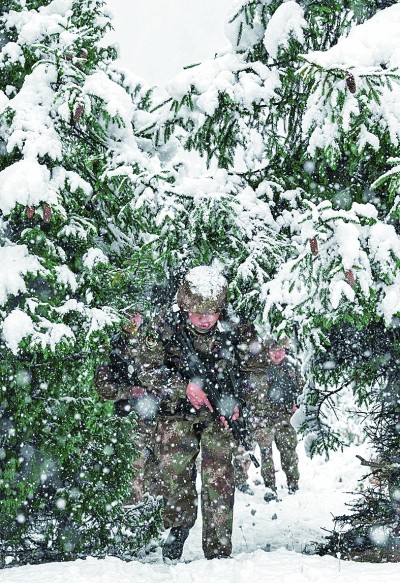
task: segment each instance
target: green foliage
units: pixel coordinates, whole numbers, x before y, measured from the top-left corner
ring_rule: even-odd
[[[64,523],[60,520],[54,520],[54,511],[37,514],[24,533],[24,538],[15,537],[15,543],[10,542],[15,533],[8,533],[8,541],[3,539],[0,543],[0,568],[7,568],[29,564],[66,560],[73,560],[95,555],[100,558],[107,556],[114,556],[123,560],[131,560],[138,556],[138,549],[143,549],[149,540],[156,539],[162,526],[162,506],[161,501],[146,497],[143,503],[135,507],[125,508],[118,513],[117,522],[112,515],[104,526],[95,519],[86,520],[84,524],[75,524],[70,519]],[[85,539],[81,538],[81,532],[86,532]]]
[[[122,501],[128,495],[132,470],[126,459],[134,459],[135,452],[132,420],[116,418],[108,405],[99,403],[94,391],[93,380],[95,368],[101,361],[101,351],[95,350],[85,353],[57,348],[56,355],[62,366],[57,365],[52,353],[25,353],[17,358],[2,346],[3,356],[1,363],[1,441],[2,477],[0,483],[0,493],[2,500],[0,527],[2,537],[13,549],[39,516],[54,516],[60,531],[69,526],[76,531],[75,541],[69,550],[78,553],[80,543],[86,547],[88,538],[93,535],[86,523],[95,517],[98,537],[108,539],[110,521],[118,523]],[[52,550],[62,557],[63,553],[60,548]],[[43,532],[43,536],[51,536],[51,532]]]
[[[390,345],[387,338],[384,339],[387,351],[378,366],[378,377],[381,381],[380,386],[375,389],[374,404],[371,410],[371,421],[367,431],[374,448],[375,459],[365,460],[360,457],[362,465],[369,466],[369,473],[361,479],[361,495],[349,505],[351,513],[334,518],[335,529],[327,538],[327,542],[321,545],[319,549],[320,554],[336,554],[340,552],[343,558],[377,562],[389,561],[398,562],[400,558],[400,505],[399,501],[400,481],[400,458],[398,454],[400,442],[399,426],[400,402],[400,391],[398,367],[399,347],[398,337],[395,337]],[[382,336],[378,341],[378,359],[380,349],[382,349]]]
[[[151,179],[156,188],[155,172],[149,173],[150,155],[143,155],[132,131],[131,113],[135,101],[148,108],[151,96],[147,90],[132,87],[110,63],[116,51],[100,42],[111,25],[103,0],[73,1],[71,11],[61,4],[57,13],[47,11],[50,2],[14,1],[2,10],[2,23],[14,50],[5,43],[0,53],[0,178],[2,186],[0,228],[2,274],[0,288],[1,359],[0,364],[0,499],[1,564],[17,564],[74,558],[78,556],[113,554],[130,559],[155,535],[160,523],[160,503],[149,500],[130,517],[123,506],[132,485],[132,461],[137,454],[134,418],[116,418],[111,404],[100,402],[93,382],[96,369],[105,359],[104,351],[124,309],[145,295],[151,282],[157,277],[150,252],[140,254],[139,230],[127,212],[136,183],[146,189]],[[29,38],[23,32],[27,22],[34,27]]]
[[[347,69],[325,69],[316,65],[301,68],[305,54],[329,49],[356,24],[370,18],[378,8],[389,6],[397,2],[298,2],[304,10],[303,40],[296,32],[283,37],[276,54],[268,51],[268,24],[285,3],[273,2],[246,1],[242,3],[230,22],[233,29],[231,40],[238,56],[237,62],[231,61],[227,65],[227,55],[216,56],[215,62],[224,73],[225,90],[219,89],[220,84],[216,79],[215,88],[204,90],[201,84],[204,65],[191,70],[188,79],[188,93],[182,93],[173,102],[173,125],[179,125],[187,131],[186,147],[206,156],[208,165],[214,160],[223,168],[233,168],[236,156],[253,149],[251,141],[255,131],[260,135],[264,145],[261,179],[272,177],[288,190],[294,184],[301,187],[315,203],[328,198],[332,200],[336,190],[351,188],[351,201],[362,202],[368,201],[368,187],[376,179],[376,167],[383,167],[388,154],[395,155],[396,144],[385,131],[385,122],[371,113],[371,107],[379,98],[385,85],[396,79],[395,71],[386,70],[364,73],[355,98],[350,95],[345,83]],[[313,125],[320,131],[321,123],[325,123],[327,133],[330,124],[339,123],[337,135],[322,151],[310,151],[310,136],[304,130],[304,121],[310,98],[320,94],[317,107],[324,112],[320,119],[316,117]],[[274,90],[255,93],[253,98],[243,99],[240,89],[245,76],[259,83],[274,84]],[[351,114],[350,127],[344,127],[343,108],[352,98],[358,105]],[[214,99],[217,92],[218,102],[202,116],[204,97],[209,95]],[[366,132],[379,137],[380,147],[371,146],[366,136]],[[314,172],[308,172],[303,165],[312,160]],[[250,177],[256,168],[254,162],[248,173]]]
[[[358,499],[351,504],[352,514],[335,517],[335,528],[326,538],[326,542],[317,545],[317,552],[321,555],[328,554],[337,557],[339,553],[342,559],[355,561],[380,563],[387,562],[398,562],[400,557],[398,533],[392,529],[395,518],[392,505],[386,496],[377,489],[368,488],[360,494],[357,491]]]

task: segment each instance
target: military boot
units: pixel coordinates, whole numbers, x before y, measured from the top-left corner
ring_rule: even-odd
[[[265,502],[278,501],[277,491],[276,488],[267,487],[267,490],[265,494],[264,495],[264,500]]]
[[[162,553],[163,558],[164,562],[175,561],[179,560],[181,556],[183,551],[183,547],[185,542],[188,537],[190,528],[186,527],[172,527],[170,532],[163,546]]]
[[[251,488],[247,483],[248,482],[244,482],[237,485],[236,488],[241,492],[250,495],[254,495],[254,491]]]

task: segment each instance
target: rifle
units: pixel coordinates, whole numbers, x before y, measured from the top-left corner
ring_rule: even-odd
[[[179,336],[181,345],[186,356],[186,362],[188,370],[193,377],[198,377],[202,379],[204,383],[203,387],[213,409],[215,418],[219,421],[221,416],[225,417],[235,439],[244,449],[249,455],[250,459],[257,469],[260,465],[258,461],[252,452],[252,449],[247,440],[248,433],[245,421],[242,416],[236,420],[232,420],[234,406],[237,405],[241,414],[241,406],[237,397],[237,391],[236,391],[234,374],[230,369],[228,382],[231,386],[232,390],[230,393],[223,390],[220,383],[215,374],[208,370],[195,351],[187,332],[181,329]]]

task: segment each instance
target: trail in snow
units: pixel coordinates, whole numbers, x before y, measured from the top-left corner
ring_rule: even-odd
[[[201,547],[201,526],[199,518],[186,543],[181,563],[173,566],[163,564],[160,548],[141,561],[127,563],[111,557],[101,560],[90,558],[67,563],[57,563],[5,569],[0,573],[0,583],[225,583],[376,583],[381,580],[387,583],[398,583],[399,569],[398,564],[373,564],[341,561],[338,557],[307,555],[303,551],[312,550],[314,542],[321,542],[333,525],[332,517],[347,512],[346,505],[354,496],[349,493],[357,488],[357,481],[365,472],[355,457],[356,453],[365,456],[365,446],[350,447],[343,452],[332,453],[329,462],[322,457],[308,459],[300,442],[298,449],[300,460],[300,491],[290,497],[284,487],[284,476],[278,463],[277,483],[281,501],[266,504],[263,499],[264,489],[262,485],[253,485],[254,480],[259,480],[259,473],[251,467],[249,480],[255,492],[254,497],[237,492],[235,509],[232,559],[208,561],[204,559]]]

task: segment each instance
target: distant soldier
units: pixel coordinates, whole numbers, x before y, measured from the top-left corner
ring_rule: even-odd
[[[379,457],[373,457],[368,461],[363,458],[359,455],[355,456],[361,460],[362,465],[369,465],[371,468],[371,473],[369,480],[372,486],[380,490],[382,495],[386,490],[391,503],[393,514],[393,535],[400,538],[400,456],[394,447],[393,450],[386,454],[384,460]]]
[[[291,495],[298,490],[299,475],[297,450],[297,434],[290,421],[296,406],[297,399],[304,385],[297,363],[288,355],[288,342],[275,343],[271,341],[262,341],[258,336],[253,326],[244,329],[242,340],[239,346],[242,352],[242,372],[245,379],[244,397],[248,412],[248,425],[253,428],[254,444],[259,444],[261,456],[261,474],[267,491],[264,496],[264,501],[278,500],[272,446],[274,441],[280,454],[282,467],[287,479],[288,490]],[[240,450],[234,460],[236,486],[240,491],[251,494],[253,493],[247,482],[250,461]]]

